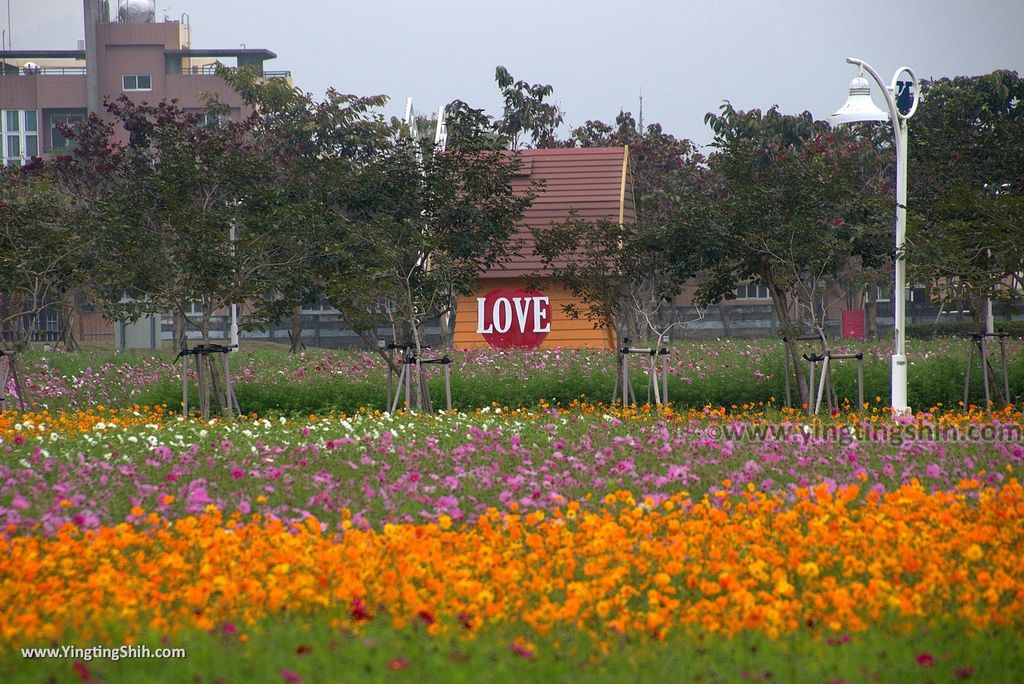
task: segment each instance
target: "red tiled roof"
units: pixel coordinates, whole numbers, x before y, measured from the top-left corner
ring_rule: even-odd
[[[542,270],[542,261],[534,254],[531,228],[542,228],[569,218],[571,210],[581,219],[633,222],[635,216],[628,164],[628,147],[578,148],[523,150],[518,151],[522,164],[518,177],[511,183],[518,192],[525,192],[533,181],[543,181],[531,206],[527,209],[515,239],[523,241],[523,245],[510,263],[482,274],[480,278],[504,278],[521,276]]]

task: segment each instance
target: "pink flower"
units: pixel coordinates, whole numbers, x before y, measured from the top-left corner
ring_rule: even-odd
[[[392,670],[401,670],[407,668],[411,664],[409,660],[400,656],[389,661],[388,668]]]
[[[922,652],[917,655],[916,658],[917,663],[923,667],[930,667],[934,664],[935,660],[934,656],[926,652]]]
[[[299,684],[302,682],[302,678],[296,673],[288,669],[283,669],[280,674],[283,679],[291,684]]]
[[[353,618],[358,621],[368,620],[372,617],[367,609],[364,601],[359,598],[353,598],[351,612]]]

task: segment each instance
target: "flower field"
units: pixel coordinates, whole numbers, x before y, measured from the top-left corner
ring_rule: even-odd
[[[330,414],[201,421],[147,406],[0,414],[0,678],[4,681],[569,681],[662,681],[1017,681],[1024,665],[1024,487],[1024,417],[1019,410],[935,409],[896,421],[878,407],[809,421],[800,413],[758,406],[647,411],[578,403],[567,406],[514,409],[495,407],[437,415]],[[67,646],[186,648],[187,658],[24,657],[22,649]]]

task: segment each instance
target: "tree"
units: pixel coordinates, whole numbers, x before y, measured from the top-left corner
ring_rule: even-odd
[[[336,285],[327,289],[332,303],[360,330],[373,330],[387,317],[398,325],[398,338],[409,342],[419,356],[423,343],[421,328],[424,322],[452,312],[456,296],[470,294],[480,273],[507,259],[514,246],[511,237],[533,195],[512,192],[511,182],[519,165],[513,153],[488,149],[489,139],[464,131],[459,143],[441,153],[396,131],[391,145],[365,164],[347,190],[345,219],[353,227],[343,240],[343,251],[347,256]]]
[[[552,85],[532,84],[522,80],[516,81],[505,67],[498,65],[495,71],[495,79],[504,99],[504,108],[502,118],[495,123],[495,132],[511,141],[512,150],[518,148],[520,134],[528,133],[535,148],[559,147],[556,130],[563,120],[563,114],[558,105],[545,101],[553,92]]]
[[[1011,281],[1024,288],[1024,241],[1020,240],[1024,217],[1024,81],[1016,72],[1001,70],[987,75],[922,82],[922,103],[910,125],[909,151],[911,172],[908,233],[908,270],[917,281],[931,283],[934,295],[944,303],[966,301],[972,313],[977,331],[984,327],[984,301],[989,298],[1011,301],[1014,288],[1004,286]]]
[[[569,304],[566,312],[575,318],[582,315],[602,326],[610,321],[623,323],[625,335],[634,339],[657,337],[659,341],[678,322],[661,315],[683,284],[699,268],[699,252],[691,242],[692,233],[673,230],[674,211],[691,200],[702,176],[704,160],[691,142],[666,134],[657,123],[640,132],[631,114],[619,112],[615,128],[600,121],[589,121],[573,131],[573,141],[584,147],[625,146],[629,148],[631,176],[630,192],[636,209],[635,221],[622,224],[611,221],[586,222],[575,217],[534,232],[536,250],[547,267],[545,274],[555,278],[586,305],[584,310]]]
[[[738,111],[726,102],[719,113],[705,116],[715,135],[709,166],[714,179],[707,207],[709,219],[700,223],[707,241],[705,253],[709,269],[698,291],[698,300],[709,303],[730,295],[737,282],[750,279],[765,286],[771,295],[773,308],[796,370],[801,402],[810,397],[793,338],[807,325],[821,334],[824,312],[817,307],[824,279],[835,272],[842,258],[851,252],[850,237],[845,229],[860,196],[875,192],[864,172],[864,155],[871,152],[868,145],[831,132],[826,123],[814,121],[808,112],[795,116],[780,114],[774,106],[763,114],[760,110]],[[685,228],[693,219],[680,222]]]
[[[302,256],[287,250],[299,219],[282,200],[272,166],[255,143],[247,123],[221,119],[219,124],[206,125],[202,114],[184,112],[171,102],[152,106],[121,99],[108,105],[109,114],[128,134],[128,143],[114,143],[114,180],[96,204],[95,226],[122,245],[106,271],[114,285],[132,293],[134,311],[122,313],[177,311],[184,314],[194,302],[201,306],[199,329],[203,342],[209,342],[212,315],[233,302],[248,302],[248,321],[256,326],[271,313],[262,295],[280,290],[281,281],[303,265]]]
[[[387,102],[384,96],[361,97],[341,94],[331,88],[321,102],[278,79],[264,80],[259,72],[250,68],[234,70],[219,66],[218,74],[227,81],[254,111],[248,121],[257,149],[264,150],[279,192],[277,200],[292,220],[291,240],[280,247],[304,267],[286,271],[267,309],[272,319],[290,315],[292,324],[290,351],[295,352],[302,348],[301,307],[325,294],[328,284],[336,279],[346,250],[342,247],[348,230],[354,229],[346,214],[354,177],[366,162],[391,144],[394,130],[376,110]],[[357,320],[351,321],[358,330],[362,329]]]
[[[69,220],[72,211],[70,195],[54,179],[48,176],[40,163],[24,168],[0,170],[0,307],[0,333],[5,343],[19,349],[29,345],[38,316],[72,289],[80,277],[84,254],[89,248],[90,237],[75,228],[74,220]]]

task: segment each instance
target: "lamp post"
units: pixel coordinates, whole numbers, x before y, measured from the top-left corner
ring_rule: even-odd
[[[905,332],[906,316],[905,279],[906,257],[905,253],[907,182],[907,121],[915,113],[918,103],[918,81],[910,67],[900,67],[894,74],[890,84],[886,85],[876,71],[864,61],[856,58],[847,58],[848,63],[858,66],[862,73],[867,72],[882,91],[888,113],[877,108],[871,100],[869,82],[859,74],[851,83],[847,103],[828,118],[833,125],[872,121],[890,121],[893,126],[896,155],[896,212],[894,270],[895,280],[893,296],[894,310],[895,347],[891,362],[891,407],[894,412],[904,414],[910,410],[907,404],[907,361],[905,351]],[[897,104],[896,98],[908,94],[912,100],[905,112]],[[905,72],[910,78],[910,82],[902,82],[897,79]],[[913,88],[907,94],[902,88]]]

